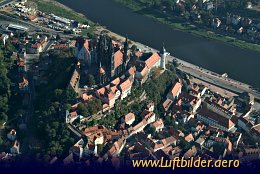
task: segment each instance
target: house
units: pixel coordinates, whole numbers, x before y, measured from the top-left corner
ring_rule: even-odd
[[[115,93],[108,88],[106,87],[105,87],[98,89],[96,92],[96,96],[103,102],[108,104],[110,108],[113,108],[116,100],[116,96]]]
[[[113,157],[119,156],[119,155],[124,147],[126,143],[126,139],[124,138],[120,138],[118,141],[114,142],[113,146],[111,147],[107,153],[108,156],[112,156]]]
[[[155,113],[154,112],[150,112],[146,110],[145,110],[141,113],[141,117],[148,122],[146,123],[149,124],[153,122],[155,122],[156,116],[155,118]]]
[[[136,80],[137,84],[142,85],[148,78],[148,74],[149,70],[147,66],[146,66],[144,62],[138,62],[136,65],[135,78],[135,82]]]
[[[130,93],[131,95],[131,90],[133,82],[133,78],[132,76],[127,79],[117,78],[112,81],[111,82],[110,84],[97,90],[96,93],[97,98],[101,99],[104,103],[108,104],[110,108],[114,107],[115,101],[120,97],[121,100],[125,99]]]
[[[131,132],[131,134],[135,134],[139,132],[143,131],[143,130],[148,124],[146,120],[145,119],[143,120],[136,125],[131,129],[133,130],[129,132]]]
[[[73,123],[78,117],[79,119],[79,116],[76,111],[69,113],[69,111],[66,111],[66,123]]]
[[[172,145],[176,146],[177,141],[176,138],[172,137],[174,136],[169,136],[171,137],[168,137],[164,139],[161,140],[161,141],[164,146],[164,148],[168,147],[168,146]]]
[[[164,129],[164,124],[162,119],[160,119],[151,124],[151,127],[155,128],[156,132],[162,131],[163,127]]]
[[[93,140],[95,146],[96,145],[102,145],[105,141],[104,140],[104,136],[102,132],[97,132],[99,133],[91,134],[93,135],[89,136],[90,140]]]
[[[160,52],[158,54],[157,52],[153,53],[145,60],[141,60],[141,58],[136,61],[136,71],[135,78],[138,84],[141,85],[144,83],[151,74],[153,68],[159,68],[165,69],[166,59],[167,54],[168,54],[163,46]]]
[[[25,72],[25,62],[23,61],[19,61],[17,62],[18,72],[24,73],[22,72]]]
[[[43,45],[39,43],[34,43],[36,44],[32,44],[29,51],[31,54],[38,54],[42,52],[43,50]]]
[[[23,78],[23,81],[19,83],[19,90],[22,91],[28,91],[29,89],[29,83],[27,79]]]
[[[121,100],[122,100],[128,96],[130,94],[131,94],[132,82],[129,77],[128,79],[123,82],[119,85],[119,88],[121,92]]]
[[[239,118],[238,121],[238,127],[242,129],[249,135],[254,139],[257,141],[260,140],[260,127],[259,118],[260,114],[257,112],[250,112],[250,113],[245,115],[245,116]]]
[[[197,114],[197,118],[198,120],[203,122],[208,125],[210,125],[212,126],[228,132],[233,130],[231,129],[233,129],[235,125],[231,120],[231,118],[232,116],[227,115],[229,114],[223,114],[219,109],[215,108],[215,111],[207,108],[204,106],[199,110]]]
[[[186,140],[184,141],[190,142],[194,141],[194,138],[192,134],[187,135],[184,139]]]
[[[59,43],[61,44],[57,44],[52,47],[54,50],[59,51],[63,51],[68,49],[69,47],[67,44],[63,44]]]
[[[179,82],[175,82],[173,86],[167,95],[167,98],[173,101],[175,101],[178,97],[181,92],[182,86],[183,85]]]
[[[85,93],[83,93],[80,98],[83,102],[86,102],[92,99],[93,97],[93,95],[89,95]]]
[[[173,103],[173,101],[167,98],[163,103],[163,107],[165,112],[167,112]]]
[[[231,21],[233,25],[237,26],[241,20],[241,17],[237,15],[233,15],[232,20]]]
[[[180,109],[191,113],[192,114],[194,114],[200,106],[202,101],[201,100],[201,99],[196,97],[192,95],[190,95],[186,93],[182,93],[178,96],[180,97],[177,100],[177,104],[182,108]]]
[[[133,113],[129,113],[122,118],[122,119],[126,124],[130,126],[131,124],[132,126],[132,124],[135,120],[135,115]]]

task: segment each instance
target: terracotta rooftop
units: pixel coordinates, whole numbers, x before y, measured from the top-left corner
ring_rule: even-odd
[[[155,63],[156,63],[161,59],[158,53],[154,53],[151,57],[148,58],[145,62],[148,68],[149,69],[153,67]]]
[[[81,96],[81,97],[85,102],[93,98],[93,95],[88,95],[85,93],[84,92]]]
[[[112,81],[111,80],[111,84],[115,85],[119,85],[120,83],[120,78],[119,77],[117,78]]]
[[[57,44],[52,47],[55,49],[59,49],[57,50],[62,49],[67,49],[68,47],[68,45],[66,44]]]
[[[165,111],[169,111],[168,110],[172,104],[174,102],[172,100],[168,99],[167,98],[163,104],[163,107]]]
[[[126,114],[124,118],[125,122],[128,122],[132,120],[133,119],[135,119],[135,115],[134,114],[130,112],[129,114],[128,112],[127,116]]]
[[[39,44],[41,43],[38,43],[31,45],[31,48],[39,48],[43,45]]]
[[[120,66],[123,62],[123,54],[119,49],[118,51],[114,53],[114,69]]]
[[[228,118],[219,114],[208,109],[204,107],[200,110],[199,110],[198,114],[203,116],[206,117],[207,117],[214,120],[220,125],[226,128],[230,128],[235,125],[234,124],[234,123]]]
[[[185,137],[185,141],[190,142],[194,140],[194,138],[192,134],[190,134]]]
[[[173,96],[176,97],[177,96],[177,92],[182,88],[182,86],[180,82],[176,82],[169,93]]]
[[[151,124],[156,128],[159,127],[164,127],[164,124],[162,119],[160,119]]]
[[[131,81],[128,79],[127,80],[121,83],[120,86],[120,87],[122,91],[125,91],[131,87],[132,85]]]

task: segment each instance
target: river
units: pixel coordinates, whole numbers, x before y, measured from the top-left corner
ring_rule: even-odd
[[[160,49],[163,41],[166,49],[173,55],[184,60],[210,70],[221,74],[226,72],[232,78],[259,88],[260,86],[260,77],[256,74],[260,74],[260,53],[254,51],[242,49],[222,42],[211,40],[185,32],[175,30],[168,26],[157,22],[152,19],[131,11],[130,9],[126,8],[121,5],[116,3],[111,0],[56,0],[59,2],[87,16],[91,20],[105,26],[110,30],[119,34],[123,35],[127,34],[130,39],[140,42],[156,49]]]

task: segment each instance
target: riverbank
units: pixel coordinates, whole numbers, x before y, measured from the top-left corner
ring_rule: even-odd
[[[90,20],[86,18],[86,16],[77,12],[76,12],[72,9],[56,1],[48,0],[34,0],[36,1],[30,0],[32,2],[36,4],[38,10],[42,11],[49,14],[54,14],[54,15],[66,18],[75,20],[81,23],[90,25],[90,28],[86,29],[83,29],[80,35],[84,36],[85,35],[93,36],[93,35],[95,28],[95,23]]]
[[[183,25],[182,23],[174,22],[168,17],[162,15],[162,14],[155,10],[153,10],[151,14],[150,10],[149,13],[145,12],[141,6],[142,5],[134,1],[116,0],[112,0],[114,1],[118,3],[119,3],[135,12],[141,13],[143,15],[153,19],[161,23],[168,25],[174,29],[176,29],[182,31],[188,32],[195,35],[200,36],[205,38],[219,41],[224,42],[228,44],[242,48],[260,52],[260,45],[251,43],[238,39],[234,37],[226,36],[219,34],[215,33],[215,32],[200,28],[197,27],[193,25]]]

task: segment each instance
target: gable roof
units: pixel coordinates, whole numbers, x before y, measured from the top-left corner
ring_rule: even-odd
[[[215,112],[205,108],[205,107],[201,109],[198,113],[198,114],[202,116],[207,117],[214,120],[220,125],[224,127],[229,129],[230,128],[234,126],[234,123],[231,121],[232,120]]]
[[[171,95],[175,97],[176,97],[178,92],[182,87],[181,83],[180,82],[176,82],[173,86],[170,92],[168,93]]]
[[[123,52],[122,54],[121,50],[119,50],[115,52],[114,55],[114,69],[120,66],[123,62]]]
[[[149,69],[153,67],[155,63],[156,63],[161,59],[158,53],[155,53],[145,61],[145,63],[148,68]]]
[[[131,79],[127,79],[127,80],[120,84],[120,87],[122,91],[125,91],[131,87],[132,84],[130,80]]]

